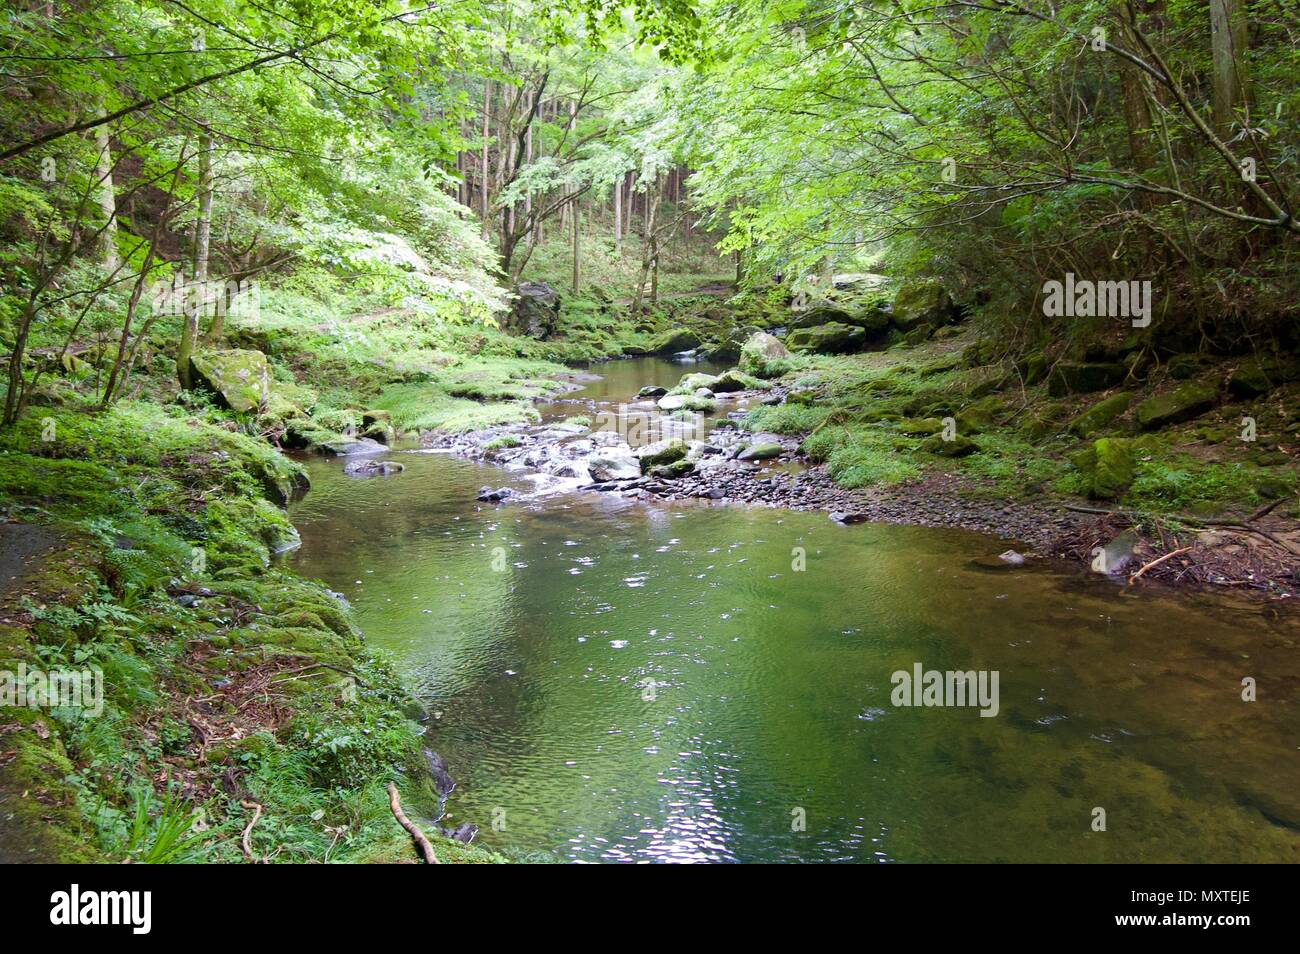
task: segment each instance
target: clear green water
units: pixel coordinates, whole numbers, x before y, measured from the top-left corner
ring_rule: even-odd
[[[479,485],[528,487],[527,479],[442,455],[405,453],[406,473],[386,479],[350,480],[334,462],[312,464],[313,490],[292,514],[304,538],[295,567],[346,593],[371,644],[392,653],[432,713],[428,743],[445,757],[459,784],[448,805],[452,822],[477,822],[482,842],[517,857],[593,861],[1300,861],[1300,633],[1293,613],[1224,598],[1155,596],[1044,568],[1005,568],[993,558],[1006,543],[967,533],[871,525],[839,527],[821,515],[729,507],[644,505],[597,494],[574,494],[498,507],[473,501]],[[927,669],[986,669],[1000,672],[1000,713],[983,719],[974,708],[895,708],[890,676],[919,662]],[[1259,680],[1259,702],[1241,701],[1242,676]],[[1106,832],[1091,831],[1094,807],[1106,809]],[[796,547],[806,553],[806,570],[795,571]]]

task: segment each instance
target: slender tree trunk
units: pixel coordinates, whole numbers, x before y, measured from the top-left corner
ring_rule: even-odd
[[[183,389],[190,390],[194,386],[190,370],[190,360],[197,342],[199,317],[209,296],[207,286],[211,220],[212,192],[211,157],[212,141],[208,126],[204,121],[198,140],[198,213],[195,225],[195,237],[193,259],[193,295],[185,295],[185,319],[180,346],[177,355],[177,369],[178,379]],[[219,307],[211,330],[216,336],[222,332]]]
[[[1212,86],[1212,109],[1215,128],[1221,138],[1231,138],[1231,129],[1237,119],[1236,110],[1249,102],[1249,82],[1246,63],[1248,40],[1244,0],[1210,0],[1211,47],[1213,67]]]
[[[110,274],[118,269],[120,262],[116,244],[117,228],[116,206],[111,147],[107,125],[96,126],[94,138],[97,152],[97,161],[96,174],[99,185],[99,205],[107,223],[101,236],[101,240],[105,267]]]
[[[575,295],[580,291],[581,277],[580,230],[580,200],[575,199],[572,204],[571,214],[572,218],[572,247],[573,261],[572,290]]]
[[[621,257],[622,251],[622,180],[614,182],[613,197],[613,213],[614,219],[613,232],[616,255]]]
[[[492,101],[492,80],[485,80],[483,110],[482,133],[483,141],[482,146],[480,176],[480,214],[482,222],[482,237],[485,241],[489,235],[490,226],[489,211],[489,179],[490,173],[489,158],[490,113]]]

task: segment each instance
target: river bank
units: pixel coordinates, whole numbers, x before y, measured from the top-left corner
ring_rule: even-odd
[[[761,386],[701,395],[698,412],[661,411],[661,395],[691,394],[726,371],[721,365],[704,372],[688,361],[616,393],[584,394],[583,384],[564,377],[566,399],[540,399],[541,424],[500,426],[456,434],[425,432],[424,446],[555,477],[569,490],[608,492],[645,500],[700,501],[822,511],[840,523],[879,522],[973,530],[1001,538],[1014,547],[1008,558],[1040,557],[1063,560],[1122,580],[1139,574],[1149,585],[1230,587],[1284,599],[1300,594],[1300,533],[1282,490],[1251,501],[1253,512],[1233,516],[1235,500],[1212,500],[1195,515],[1163,507],[1124,507],[1066,492],[1075,476],[1068,458],[1053,460],[1018,434],[1019,417],[1008,427],[991,418],[987,393],[976,399],[981,414],[953,412],[976,440],[965,439],[959,456],[975,455],[968,470],[933,433],[927,447],[922,437],[943,425],[934,417],[876,417],[885,424],[867,447],[874,472],[869,486],[853,487],[855,474],[836,467],[816,438],[835,410],[817,407],[809,395],[828,394],[838,375],[868,373],[877,380],[905,381],[919,363],[929,368],[927,389],[939,374],[951,373],[969,341],[956,338],[937,344],[860,357],[856,369],[844,358],[822,365],[810,362]],[[1257,480],[1287,480],[1284,469],[1264,469]],[[1036,470],[1035,487],[1025,488],[1025,475]],[[1219,491],[1243,492],[1240,482]],[[911,401],[916,390],[900,388]],[[594,365],[587,377],[608,366]]]

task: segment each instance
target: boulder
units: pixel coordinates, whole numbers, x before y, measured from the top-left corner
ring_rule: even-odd
[[[775,363],[789,358],[789,351],[781,341],[767,332],[759,331],[751,335],[742,346],[739,367],[741,371],[761,377],[773,376],[779,370]]]
[[[628,445],[621,444],[599,450],[587,459],[588,470],[593,481],[600,482],[634,479],[641,476],[641,463]]]
[[[1069,431],[1080,437],[1086,438],[1107,426],[1127,409],[1133,396],[1130,392],[1120,392],[1103,399],[1074,418],[1067,427]]]
[[[386,476],[403,472],[406,466],[402,463],[390,461],[379,461],[372,459],[349,461],[344,468],[344,473],[350,476],[361,477]]]
[[[787,336],[786,343],[790,349],[797,352],[821,354],[837,354],[850,353],[860,350],[866,342],[866,334],[862,328],[837,321],[812,327],[796,329]]]
[[[717,380],[717,376],[701,372],[692,372],[683,376],[672,391],[677,394],[689,394],[697,392],[701,388],[712,389]]]
[[[383,444],[370,438],[364,437],[356,438],[340,435],[320,443],[314,448],[321,453],[333,456],[347,457],[371,455],[387,453],[389,449]]]
[[[892,326],[892,313],[890,309],[880,304],[872,304],[850,313],[845,322],[863,328],[869,340],[876,341],[884,338]]]
[[[1101,438],[1083,450],[1071,455],[1071,462],[1085,476],[1085,485],[1089,498],[1108,500],[1118,499],[1128,488],[1135,477],[1136,455],[1133,440],[1119,438]]]
[[[959,312],[941,283],[931,280],[905,282],[895,297],[891,321],[900,331],[907,332],[921,325],[936,327],[952,323],[958,318]]]
[[[700,336],[690,329],[680,328],[666,332],[658,337],[651,347],[651,353],[659,355],[672,354],[698,349],[702,343]]]
[[[785,451],[781,444],[773,442],[756,442],[746,447],[736,455],[736,459],[742,461],[758,461],[771,459],[781,456]]]
[[[659,441],[648,444],[636,449],[633,453],[639,461],[642,471],[649,472],[656,467],[673,463],[685,457],[688,449],[684,440],[674,438]]]
[[[654,477],[673,480],[689,475],[695,470],[695,462],[683,458],[667,464],[659,465],[651,468],[650,475]]]
[[[1229,391],[1235,398],[1248,399],[1264,395],[1286,382],[1300,378],[1300,362],[1288,363],[1280,360],[1267,358],[1251,358],[1241,364],[1228,378],[1227,385]]]
[[[1169,425],[1192,419],[1213,408],[1218,401],[1218,393],[1213,387],[1195,383],[1186,383],[1168,392],[1148,399],[1137,406],[1135,416],[1140,428],[1144,430],[1156,430]]]
[[[710,387],[715,394],[736,392],[736,391],[756,389],[764,387],[763,383],[734,368],[726,371],[716,377]]]
[[[656,385],[648,385],[641,388],[638,392],[638,396],[643,397],[658,397],[668,394],[668,389],[664,387]]]
[[[979,450],[978,445],[969,439],[960,435],[955,435],[951,440],[945,440],[942,435],[937,434],[928,438],[922,442],[919,449],[927,453],[950,458],[964,457]]]
[[[788,323],[791,328],[806,328],[834,322],[843,323],[851,323],[852,315],[847,309],[824,303],[817,303],[801,311],[795,313]]]
[[[1121,363],[1063,363],[1057,365],[1050,374],[1048,382],[1049,394],[1054,397],[1062,397],[1075,393],[1090,393],[1108,389],[1121,383],[1127,377],[1127,367]]]
[[[265,408],[270,395],[270,367],[263,352],[253,350],[231,349],[201,352],[190,357],[190,371],[196,383],[215,394],[222,405],[238,413],[259,413]]]
[[[554,333],[558,323],[561,300],[559,293],[546,282],[525,281],[515,287],[516,298],[504,321],[504,330],[513,335],[544,339]]]
[[[686,396],[669,394],[662,397],[657,401],[657,405],[662,412],[669,413],[682,409],[686,407],[688,400]]]
[[[989,430],[995,422],[1006,410],[1006,401],[998,395],[989,395],[962,408],[955,416],[958,429],[964,433],[978,433]]]

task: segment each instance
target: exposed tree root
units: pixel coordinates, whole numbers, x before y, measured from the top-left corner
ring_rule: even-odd
[[[397,821],[411,835],[427,864],[440,864],[425,833],[405,815],[401,807],[399,794],[396,785],[390,782],[387,786],[390,807]]]

